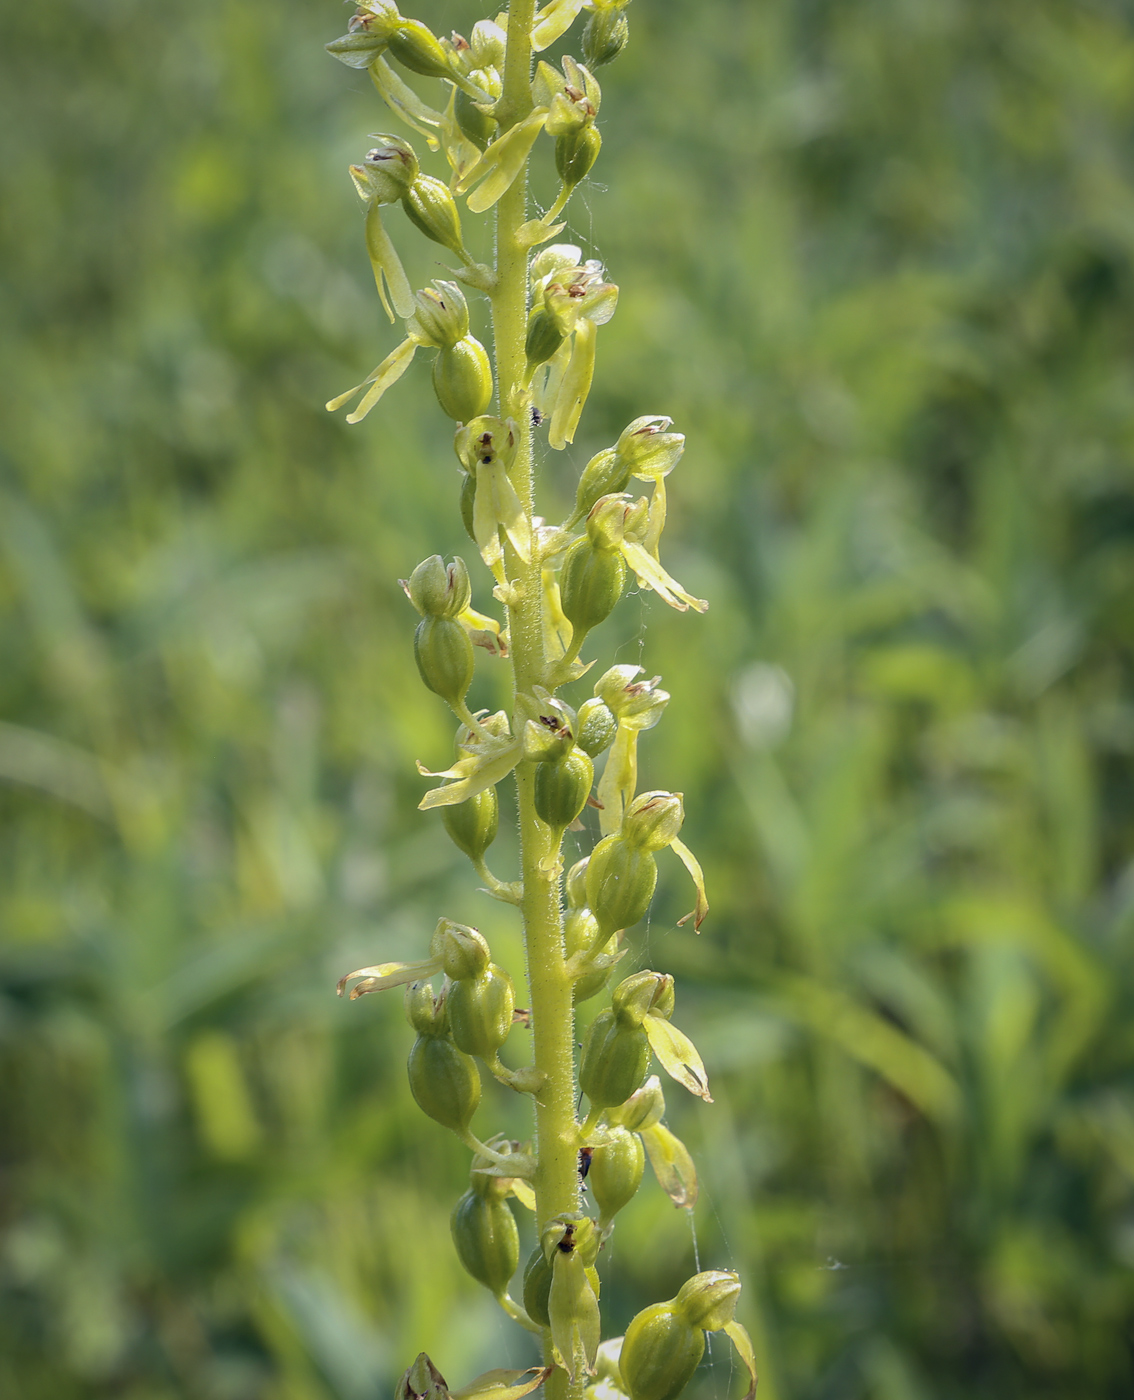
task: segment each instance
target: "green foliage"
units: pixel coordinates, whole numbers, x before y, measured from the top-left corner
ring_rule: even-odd
[[[701,1242],[742,1272],[765,1400],[1117,1400],[1132,1391],[1134,1196],[1129,855],[1133,823],[1130,591],[1134,581],[1131,169],[1134,34],[1117,3],[867,0],[857,5],[637,0],[603,126],[602,188],[579,186],[568,232],[585,242],[594,205],[604,261],[634,271],[604,338],[576,468],[638,413],[666,407],[688,435],[676,573],[714,604],[695,630],[644,594],[620,660],[636,661],[640,628],[675,700],[642,766],[682,790],[715,905],[700,939],[671,925],[687,893],[667,856],[642,964],[680,972],[683,1020],[712,1072],[715,1105],[676,1119],[702,1166]],[[0,243],[3,254],[2,821],[0,1392],[26,1400],[199,1396],[353,1400],[390,1391],[407,1335],[457,1373],[500,1358],[512,1332],[452,1256],[446,1213],[464,1183],[461,1147],[417,1132],[400,1017],[333,1000],[342,968],[424,945],[439,904],[484,929],[500,962],[520,971],[510,912],[474,894],[440,824],[417,816],[411,759],[450,742],[409,661],[414,619],[394,580],[427,554],[463,548],[451,451],[421,364],[398,385],[399,407],[352,431],[324,414],[323,401],[393,343],[377,308],[346,166],[376,111],[361,73],[344,103],[320,51],[341,14],[288,0],[270,11],[214,0],[176,11],[108,0],[66,10],[7,6]],[[691,1272],[688,1226],[650,1182],[617,1220],[618,1324]],[[481,669],[469,704],[498,704]],[[437,271],[419,249],[414,286]]]

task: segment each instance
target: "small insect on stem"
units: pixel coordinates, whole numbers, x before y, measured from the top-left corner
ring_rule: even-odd
[[[579,1150],[578,1157],[578,1169],[580,1180],[585,1180],[590,1169],[594,1148],[585,1146]]]

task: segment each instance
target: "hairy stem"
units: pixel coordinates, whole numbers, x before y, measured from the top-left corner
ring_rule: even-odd
[[[566,970],[562,930],[559,845],[535,812],[533,764],[524,762],[517,769],[523,898],[522,904],[535,1066],[547,1076],[536,1101],[536,1229],[554,1216],[579,1209],[575,1107],[574,1024],[571,981]],[[527,217],[526,171],[497,202],[497,275],[492,304],[497,381],[501,416],[515,418],[521,440],[512,470],[513,483],[529,519],[533,513],[532,429],[524,381],[529,255],[517,236]],[[508,578],[513,587],[509,602],[512,664],[515,692],[529,694],[546,679],[540,558],[535,551],[526,565],[508,545],[506,556]],[[499,113],[502,129],[523,118],[531,108],[530,81],[532,55],[529,37],[535,0],[513,0],[509,13],[509,38]],[[556,1370],[546,1386],[551,1400],[582,1395],[583,1375],[568,1387],[564,1371]],[[550,1336],[545,1336],[545,1356],[550,1364]]]

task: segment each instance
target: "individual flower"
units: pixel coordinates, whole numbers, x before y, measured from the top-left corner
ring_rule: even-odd
[[[560,335],[558,346],[547,360],[546,381],[534,396],[538,409],[549,419],[549,445],[558,450],[573,440],[594,374],[597,328],[611,320],[617,306],[618,286],[605,281],[602,264],[595,259],[580,263],[581,253],[575,245],[553,245],[532,261],[533,305],[540,304]]]
[[[600,828],[604,837],[620,830],[625,810],[635,797],[637,785],[637,742],[640,733],[655,726],[660,720],[671,696],[659,687],[660,677],[640,681],[644,668],[638,665],[619,665],[608,670],[594,686],[594,696],[605,703],[615,716],[617,728],[597,794],[600,805]]]
[[[509,475],[516,453],[518,433],[515,423],[482,415],[464,424],[456,433],[454,444],[458,458],[475,483],[473,506],[473,535],[484,561],[500,582],[504,581],[502,531],[522,561],[526,563],[531,559],[532,539],[531,524]]]
[[[419,804],[419,809],[425,810],[459,803],[498,783],[512,771],[523,756],[522,738],[512,738],[506,715],[501,711],[479,723],[478,731],[465,730],[459,742],[460,756],[448,769],[432,771],[418,761],[417,768],[423,776],[447,779],[446,783],[429,791]]]
[[[694,597],[666,572],[656,555],[658,532],[650,518],[648,501],[644,497],[634,502],[627,493],[618,493],[601,498],[592,509],[587,520],[587,532],[596,543],[601,539],[607,548],[618,548],[641,586],[655,591],[670,606],[680,611],[687,611],[690,607],[699,612],[707,611],[708,602]]]

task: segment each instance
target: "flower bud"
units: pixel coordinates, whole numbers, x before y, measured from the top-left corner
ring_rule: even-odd
[[[564,184],[569,188],[576,186],[588,175],[598,156],[601,145],[601,136],[595,125],[585,125],[578,129],[561,134],[556,138],[555,157],[557,171]]]
[[[608,1221],[630,1201],[637,1191],[644,1173],[645,1153],[640,1137],[622,1127],[615,1127],[593,1149],[587,1181],[604,1221]]]
[[[553,1276],[551,1263],[545,1255],[542,1248],[537,1246],[530,1256],[524,1271],[523,1286],[523,1305],[529,1316],[539,1325],[545,1327],[551,1326],[548,1310],[550,1290]]]
[[[505,1292],[518,1264],[519,1254],[519,1236],[514,1216],[506,1200],[499,1195],[484,1195],[473,1188],[462,1196],[453,1209],[450,1220],[451,1234],[461,1263],[468,1273],[498,1297]]]
[[[411,1091],[420,1108],[433,1120],[458,1134],[465,1133],[480,1101],[481,1083],[475,1060],[461,1051],[448,1039],[428,1034],[419,1036],[411,1050],[408,1063],[408,1074]]]
[[[484,413],[492,398],[493,380],[488,357],[484,348],[473,336],[468,335],[451,348],[442,348],[434,363],[432,376],[434,389],[443,411],[458,422],[463,423]]]
[[[429,77],[452,78],[452,69],[449,57],[438,39],[423,22],[400,16],[398,25],[389,36],[389,50],[406,68],[415,73]]]
[[[594,912],[604,932],[609,934],[637,923],[646,913],[656,885],[657,873],[655,857],[648,849],[630,844],[617,834],[601,840],[591,855],[586,878],[587,904]]]
[[[635,1316],[627,1328],[620,1355],[619,1366],[623,1382],[631,1400],[674,1400],[690,1380],[702,1358],[705,1347],[703,1332],[686,1321],[673,1302],[653,1304]]]
[[[404,198],[420,171],[417,157],[409,143],[396,136],[380,134],[373,137],[379,144],[369,151],[361,165],[349,167],[360,196],[368,201],[372,200],[381,205],[394,203]]]
[[[565,881],[565,892],[568,908],[573,910],[582,908],[586,904],[585,877],[589,857],[584,857],[572,866],[567,873]]]
[[[614,991],[612,998],[612,1011],[620,1025],[627,1027],[636,1027],[641,1025],[647,1015],[655,1013],[668,1021],[674,1008],[674,980],[672,976],[644,970],[623,980]]]
[[[595,8],[585,25],[582,35],[582,51],[588,66],[593,69],[613,61],[621,52],[628,40],[628,21],[623,6],[615,4]]]
[[[630,844],[649,851],[655,851],[665,848],[677,837],[684,820],[682,795],[658,790],[640,795],[628,807],[624,816],[622,834]]]
[[[475,665],[472,644],[465,629],[455,620],[430,616],[422,619],[415,632],[414,647],[418,669],[426,686],[454,706],[462,704],[472,681]]]
[[[445,1036],[447,1029],[447,1014],[444,995],[436,998],[428,981],[407,984],[404,1000],[406,1016],[411,1026],[421,1035]]]
[[[441,812],[444,827],[456,846],[475,863],[481,860],[496,836],[498,828],[498,801],[495,787],[489,787],[468,798],[463,802],[442,807]]]
[[[443,972],[455,982],[480,976],[486,971],[490,964],[490,952],[487,942],[477,930],[443,918],[438,923],[430,949],[441,956]]]
[[[685,438],[683,434],[667,431],[672,425],[672,419],[666,416],[652,415],[637,418],[621,433],[615,449],[634,475],[653,480],[667,475],[677,463],[684,451]]]
[[[579,1085],[595,1109],[619,1106],[640,1086],[646,1074],[650,1056],[650,1047],[645,1031],[639,1026],[631,1028],[621,1025],[612,1011],[602,1011],[594,1020],[587,1035],[579,1073]]]
[[[428,1355],[422,1352],[400,1378],[396,1388],[394,1400],[448,1400],[449,1394],[445,1379],[433,1364]]]
[[[455,1045],[467,1054],[489,1059],[495,1056],[507,1038],[513,1024],[514,990],[510,975],[494,965],[490,965],[481,975],[453,982],[448,995],[448,1010],[450,1033]]]
[[[594,771],[591,759],[577,748],[572,748],[569,752],[556,760],[538,764],[535,780],[535,808],[539,817],[555,830],[563,830],[577,818],[585,805],[593,784]]]
[[[467,567],[458,556],[447,567],[439,554],[423,561],[415,568],[405,587],[413,604],[422,615],[454,619],[469,606],[471,599],[471,587]]]
[[[741,1288],[739,1276],[733,1271],[704,1271],[688,1280],[679,1291],[674,1301],[674,1305],[690,1325],[708,1331],[720,1331],[733,1321]]]
[[[435,281],[432,287],[419,290],[415,295],[415,309],[413,319],[424,343],[439,348],[452,347],[469,334],[469,323],[467,303],[463,293],[456,283],[449,281]]]
[[[595,548],[587,537],[583,537],[572,544],[566,552],[559,579],[562,611],[577,631],[588,632],[607,618],[620,598],[625,584],[626,567],[621,553]]]
[[[584,702],[578,713],[578,726],[577,747],[593,759],[609,747],[617,731],[617,720],[608,705],[595,697]]]
[[[630,466],[613,447],[598,452],[588,463],[581,474],[577,490],[574,520],[585,518],[603,496],[622,493],[630,480]]]
[[[630,1131],[636,1133],[649,1129],[660,1122],[665,1112],[664,1094],[658,1075],[651,1075],[647,1080],[616,1112],[610,1115],[613,1120]]]
[[[459,214],[453,195],[446,184],[435,177],[419,174],[404,196],[403,205],[410,219],[426,236],[463,258],[465,254],[461,233]]]

